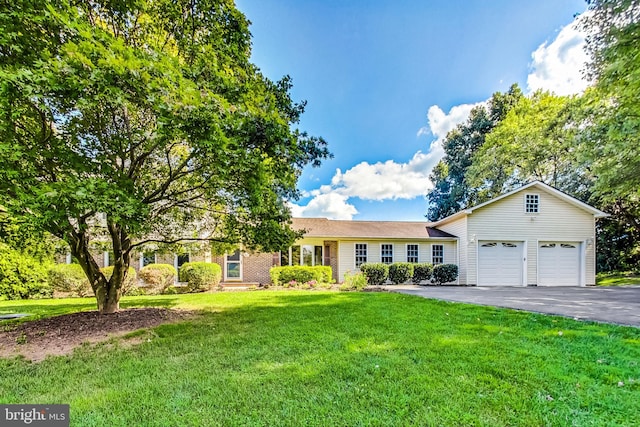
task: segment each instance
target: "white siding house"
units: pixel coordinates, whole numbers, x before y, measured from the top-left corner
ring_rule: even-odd
[[[269,279],[269,268],[278,265],[331,265],[334,281],[343,282],[346,273],[357,271],[361,262],[422,262],[458,264],[460,274],[455,284],[475,286],[583,286],[595,284],[595,222],[607,214],[540,182],[533,182],[475,207],[469,208],[436,222],[346,221],[321,218],[292,218],[292,229],[304,231],[303,237],[286,250],[271,254],[243,254],[239,262],[241,267],[233,280],[266,283]],[[226,272],[228,262],[215,258],[223,267],[225,278],[230,277]]]
[[[461,265],[461,283],[469,285],[492,286],[500,285],[523,286],[531,285],[546,286],[582,286],[595,284],[595,220],[608,215],[541,182],[534,182],[480,205],[460,212],[432,224],[436,228],[460,237]]]

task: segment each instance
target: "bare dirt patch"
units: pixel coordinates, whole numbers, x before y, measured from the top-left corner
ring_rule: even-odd
[[[96,311],[80,312],[20,323],[7,325],[0,323],[0,357],[14,357],[20,355],[32,361],[40,361],[50,355],[66,355],[84,343],[96,343],[120,336],[142,329],[150,328],[163,324],[187,319],[195,316],[195,312],[173,310],[158,308],[139,308],[137,309],[124,309],[115,314],[101,315]]]

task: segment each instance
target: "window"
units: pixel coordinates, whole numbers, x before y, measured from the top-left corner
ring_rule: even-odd
[[[287,250],[280,252],[280,266],[295,266],[300,265],[309,266],[330,265],[328,264],[323,264],[323,256],[327,256],[323,252],[323,246],[304,245],[302,246],[294,246]],[[328,245],[326,250],[328,255]]]
[[[156,256],[155,252],[144,252],[142,255],[142,267],[152,264],[156,263]]]
[[[433,265],[442,264],[444,263],[444,249],[443,245],[432,245],[432,263]]]
[[[391,244],[382,244],[381,247],[381,262],[386,264],[390,264],[393,263],[393,245]]]
[[[419,261],[419,256],[418,258],[419,250],[419,246],[416,244],[410,244],[408,245],[407,246],[407,262],[414,263],[418,263]]]
[[[323,265],[323,246],[315,246],[314,249],[314,265]]]
[[[188,253],[187,254],[183,254],[177,255],[176,264],[178,269],[184,264],[189,262],[190,261],[190,257]]]
[[[367,262],[367,244],[355,244],[355,267],[359,269],[360,265]]]
[[[525,197],[525,213],[539,213],[539,195],[537,194],[526,194]]]
[[[289,265],[300,265],[301,255],[301,247],[299,246],[295,246],[291,247],[291,264]]]
[[[234,253],[226,256],[226,279],[241,279],[241,255],[239,250],[236,250]]]
[[[313,251],[314,247],[309,245],[304,245],[306,246],[302,246],[302,265],[307,266],[313,266],[313,256],[314,252]]]

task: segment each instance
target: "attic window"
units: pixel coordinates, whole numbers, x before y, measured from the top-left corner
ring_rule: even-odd
[[[526,194],[525,197],[525,213],[539,213],[539,195],[537,194]]]

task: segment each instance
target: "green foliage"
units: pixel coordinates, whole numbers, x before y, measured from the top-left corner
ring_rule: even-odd
[[[276,286],[283,286],[291,282],[300,283],[305,283],[313,281],[320,283],[330,283],[332,280],[332,270],[330,266],[280,266],[270,268],[270,275],[272,284]]]
[[[514,83],[506,93],[495,92],[487,106],[477,106],[471,112],[466,122],[459,125],[447,135],[443,143],[445,156],[434,168],[430,177],[435,187],[427,193],[428,209],[427,217],[432,221],[441,219],[477,202],[477,198],[474,187],[467,183],[465,177],[467,170],[472,164],[476,152],[483,146],[486,137],[498,123],[500,123],[523,95],[519,87]]]
[[[389,265],[382,263],[365,263],[360,266],[360,271],[364,274],[369,285],[383,285],[387,280],[389,276]]]
[[[292,101],[290,79],[286,76],[274,83],[249,62],[251,43],[248,20],[231,2],[218,0],[158,0],[121,1],[17,0],[11,7],[0,10],[0,205],[12,216],[65,240],[94,283],[99,310],[106,313],[117,309],[121,275],[109,282],[100,274],[90,249],[93,240],[110,241],[117,270],[128,268],[133,251],[151,240],[158,243],[198,240],[204,238],[257,250],[275,250],[290,245],[299,234],[289,227],[290,213],[285,201],[297,198],[296,182],[306,164],[316,166],[330,155],[323,140],[296,129],[306,104]]]
[[[609,220],[598,224],[598,269],[602,271],[634,269],[640,262],[640,160],[640,104],[638,100],[640,92],[640,5],[637,1],[625,0],[589,0],[589,14],[585,14],[587,36],[587,48],[592,58],[587,69],[589,75],[596,84],[594,89],[585,92],[583,109],[584,116],[582,138],[585,145],[584,155],[591,163],[591,169],[596,177],[592,200],[613,216]]]
[[[596,276],[596,284],[599,286],[630,286],[628,285],[636,286],[640,285],[640,272],[636,271],[627,271],[625,272],[617,271],[615,272],[598,273]]]
[[[137,288],[137,273],[133,267],[129,267],[123,282],[122,282],[120,290],[122,295],[128,295],[131,291],[133,294],[137,294],[137,290],[134,288]],[[110,280],[113,274],[114,268],[113,266],[108,266],[100,269],[100,270],[107,280]]]
[[[352,272],[346,272],[344,276],[344,282],[340,285],[339,290],[344,291],[349,291],[353,290],[355,291],[359,291],[363,289],[368,285],[366,276],[360,272],[350,273]]]
[[[588,199],[591,176],[587,165],[578,158],[579,149],[576,137],[578,125],[571,117],[576,102],[573,98],[556,96],[545,92],[537,92],[528,97],[522,97],[506,116],[486,137],[485,142],[475,155],[466,175],[467,182],[477,190],[479,201],[484,201],[497,196],[534,180],[542,181],[577,198]]]
[[[39,260],[21,252],[10,248],[6,244],[0,243],[0,299],[22,299],[36,297],[50,297],[52,292],[47,282],[47,272],[48,264],[42,264]]]
[[[445,283],[453,282],[457,279],[458,275],[458,266],[454,264],[438,264],[433,267],[431,282],[437,285],[441,285]]]
[[[389,265],[389,279],[392,284],[400,284],[404,283],[408,281],[412,278],[414,271],[414,264],[406,262],[397,262]]]
[[[187,282],[187,286],[191,292],[204,291],[213,289],[220,284],[222,277],[222,271],[221,266],[215,263],[201,262],[190,262],[182,265],[179,271],[180,279],[181,282]]]
[[[138,276],[144,283],[145,290],[147,294],[159,294],[164,293],[166,289],[174,284],[177,277],[177,272],[173,265],[166,264],[150,264],[140,269],[138,273]]]
[[[430,280],[432,275],[433,269],[433,265],[430,263],[418,263],[413,265],[413,275],[411,279],[414,284],[419,284],[425,281]]]
[[[54,291],[69,293],[73,296],[82,297],[93,295],[93,291],[84,271],[79,264],[55,264],[48,270],[48,277],[49,283]]]

